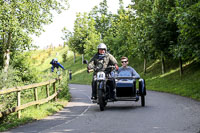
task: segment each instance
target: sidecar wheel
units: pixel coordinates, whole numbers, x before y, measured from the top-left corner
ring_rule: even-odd
[[[145,104],[145,96],[142,95],[141,98],[141,106],[143,106],[144,108]]]

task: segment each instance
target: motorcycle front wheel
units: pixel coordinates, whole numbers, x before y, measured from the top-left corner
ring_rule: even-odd
[[[98,94],[99,106],[101,111],[104,111],[105,105],[106,105],[104,95],[104,87],[103,89],[104,85],[104,82],[103,81],[99,83],[98,88]]]

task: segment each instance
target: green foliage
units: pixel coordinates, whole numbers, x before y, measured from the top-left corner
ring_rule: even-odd
[[[19,78],[17,74],[18,72],[17,70],[12,68],[12,67],[11,65],[8,71],[8,73],[7,73],[2,70],[1,69],[0,76],[0,81],[1,79],[0,84],[0,89],[5,88],[7,88],[15,86],[20,85],[22,81],[20,77]]]
[[[20,1],[22,0],[8,1],[5,0],[0,2],[0,43],[1,50],[0,55],[2,61],[0,61],[2,67],[6,68],[5,60],[7,59],[7,62],[10,62],[9,58],[5,58],[5,56],[3,56],[6,52],[8,50],[14,54],[12,54],[13,56],[16,51],[22,51],[28,49],[32,47],[32,43],[31,45],[32,40],[30,37],[31,34],[33,34],[39,35],[42,29],[43,31],[43,25],[48,24],[52,22],[52,12],[53,10],[58,12],[59,13],[66,7],[63,7],[67,4],[67,0],[58,1],[58,0],[39,1]]]
[[[125,56],[129,57],[135,54],[133,52],[133,47],[135,46],[131,39],[130,39],[132,36],[129,31],[129,30],[131,26],[130,20],[130,16],[125,13],[121,12],[118,17],[113,18],[112,22],[112,26],[108,31],[106,35],[107,35],[104,39],[104,41],[108,46],[109,49],[112,54],[118,58],[121,58],[121,56]],[[120,50],[119,48],[120,46]]]
[[[0,76],[0,89],[4,89],[14,87],[19,85],[22,84],[21,78],[17,76],[17,71],[14,69],[10,67],[8,70],[8,72],[6,73],[2,70],[1,69]],[[8,94],[0,95],[0,110],[2,111],[8,108],[13,107],[16,105],[16,102],[15,102],[17,98],[16,93],[12,93]]]
[[[100,33],[97,32],[95,28],[95,22],[93,18],[91,18],[91,19],[88,23],[88,36],[85,41],[84,47],[85,49],[84,48],[84,53],[88,56],[93,56],[97,51],[97,47],[100,42]]]
[[[146,60],[154,58],[154,53],[155,51],[153,47],[152,46],[151,36],[152,28],[151,24],[152,26],[151,14],[153,2],[148,0],[143,1],[139,0],[137,0],[136,3],[132,8],[136,10],[136,12],[130,12],[130,17],[132,21],[131,20],[131,25],[134,25],[130,28],[132,28],[130,32],[130,33],[135,36],[132,36],[133,39],[129,38],[132,40],[135,40],[136,45],[137,46],[133,48],[133,51],[142,59],[146,59]],[[134,17],[134,16],[138,16],[139,17]]]
[[[75,16],[77,17],[75,21],[74,28],[74,32],[72,37],[70,38],[69,43],[69,47],[70,47],[74,50],[78,52],[80,54],[84,54],[84,47],[85,41],[88,36],[88,21],[87,23],[88,17],[86,13],[83,14],[83,15],[80,13],[79,13]]]
[[[8,72],[4,72],[3,69],[0,74],[0,89],[5,89],[14,87],[18,86],[22,86],[26,84],[29,84],[39,82],[38,72],[33,68],[31,66],[29,55],[28,53],[18,53],[14,58],[14,60],[12,60],[12,66],[9,67]],[[16,101],[17,97],[16,93],[11,93],[7,94],[1,95],[0,101],[1,105],[1,110],[6,110],[4,109],[10,108],[16,106]],[[23,91],[21,95],[23,96],[21,97],[28,97],[25,99],[29,99],[30,97],[28,96],[32,96],[33,98],[33,93],[29,91]]]
[[[68,80],[67,75],[68,77],[67,73],[63,73],[62,77],[64,77],[62,79],[59,87],[63,89],[62,90],[60,94],[59,92],[58,98],[62,101],[62,100],[65,101],[67,100],[68,102],[70,100],[70,96],[68,84]]]
[[[128,6],[128,10],[124,9],[123,4],[123,0],[119,1],[119,7],[117,14],[108,14],[107,7],[107,0],[104,0],[98,4],[100,5],[94,7],[89,14],[88,19],[84,19],[84,24],[78,15],[77,20],[74,27],[75,31],[70,38],[69,35],[66,44],[70,43],[69,47],[73,49],[74,52],[82,53],[84,51],[87,55],[91,56],[96,52],[95,47],[98,42],[103,42],[107,44],[109,52],[111,52],[116,58],[120,58],[122,56],[134,57],[138,56],[142,59],[147,61],[151,59],[159,59],[161,56],[163,66],[162,72],[164,72],[165,66],[164,59],[178,59],[186,61],[195,59],[200,57],[199,51],[200,47],[199,42],[199,31],[200,27],[199,18],[199,6],[200,4],[198,0],[189,1],[175,0],[174,1],[158,0],[153,1],[151,0],[135,0]],[[96,33],[94,30],[94,24],[95,25]],[[98,38],[99,33],[102,37]],[[90,24],[92,20],[96,21]],[[87,17],[85,15],[82,19]],[[79,36],[83,34],[83,37]],[[74,47],[78,46],[77,49]],[[87,24],[87,26],[83,25]]]
[[[63,62],[66,62],[67,60],[67,54],[65,52],[62,56],[63,60]]]
[[[101,39],[102,39],[107,35],[105,35],[110,26],[111,22],[110,19],[112,15],[110,14],[108,14],[108,10],[106,9],[108,9],[107,0],[103,0],[103,1],[99,3],[99,7],[97,6],[94,7],[92,11],[91,11],[89,16],[93,18],[95,21],[96,22],[95,27],[98,33],[99,32],[101,35]]]
[[[21,53],[17,53],[12,61],[13,66],[17,71],[17,76],[20,77],[23,82],[32,83],[38,82],[39,80],[38,73],[35,68],[31,67],[31,61],[30,54],[27,52],[22,54]]]
[[[191,58],[200,57],[200,46],[199,42],[200,38],[199,31],[200,33],[200,23],[199,25],[200,17],[200,2],[196,0],[192,1],[182,1],[176,0],[176,6],[175,15],[174,19],[178,26],[179,30],[179,34],[180,34],[178,39],[179,43],[177,44],[179,44],[176,49],[182,54],[184,58]]]
[[[171,1],[158,0],[154,1],[154,3],[152,12],[151,16],[152,24],[151,23],[152,30],[151,35],[152,39],[151,39],[153,47],[156,48],[154,49],[160,53],[161,51],[165,53],[168,52],[169,45],[175,44],[177,39],[177,36],[175,36],[176,30],[176,28],[174,28],[174,23],[170,21],[168,21],[168,15],[170,12],[172,7],[174,6],[172,2],[171,4]]]
[[[32,51],[22,53],[18,53],[15,58],[16,59],[12,61],[12,65],[16,68],[14,69],[9,68],[6,78],[5,75],[6,75],[3,71],[0,75],[0,80],[1,89],[3,85],[5,88],[19,86],[23,86],[26,84],[37,83],[42,81],[46,81],[54,78],[58,76],[56,72],[52,73],[49,73],[51,65],[49,63],[52,59],[56,57],[56,53],[59,53],[57,57],[60,63],[65,67],[68,62],[64,63],[62,61],[62,55],[65,53],[69,54],[66,56],[70,58],[70,52],[67,53],[68,48],[66,46],[65,48],[61,47],[58,47],[53,50],[52,49]],[[39,106],[39,110],[34,106],[22,110],[22,114],[21,119],[17,119],[17,114],[13,113],[10,115],[0,120],[0,131],[4,131],[14,127],[39,119],[41,119],[56,112],[64,107],[67,103],[70,98],[70,93],[69,93],[67,77],[69,77],[65,71],[61,71],[63,78],[60,83],[55,83],[61,91],[58,96],[58,102],[52,101],[48,103]],[[11,93],[9,94],[0,96],[0,111],[6,110],[8,107],[12,107],[16,106],[16,100],[17,96],[16,93]],[[25,104],[34,100],[34,96],[33,89],[29,90],[25,90],[21,92],[21,104]],[[42,99],[46,98],[46,87],[38,87],[38,99]],[[52,85],[50,87],[50,95],[54,93]],[[49,51],[51,51],[51,56],[47,56]],[[36,62],[34,64],[34,57]],[[43,65],[40,63],[44,61]],[[40,81],[40,76],[42,78]],[[19,77],[22,76],[23,78]],[[33,79],[32,81],[31,76]]]
[[[36,69],[38,67],[32,68],[33,62],[38,66],[38,58],[33,59],[29,54],[24,51],[32,47],[30,35],[34,34],[39,35],[43,29],[43,25],[51,23],[53,19],[53,11],[59,13],[66,7],[63,7],[67,4],[67,0],[57,1],[59,0],[37,1],[20,1],[22,0],[8,1],[5,0],[0,2],[0,58],[1,58],[0,62],[0,66],[2,66],[2,70],[7,65],[12,64],[9,68],[7,72],[1,71],[0,76],[0,89],[5,88],[19,86],[23,86],[27,84],[36,83],[42,80],[49,80],[47,79],[41,79],[39,73]],[[31,116],[26,116],[19,120],[15,119],[17,114],[12,115],[7,117],[0,121],[0,129],[1,131],[11,127],[14,127],[22,123],[32,120]],[[16,93],[9,93],[11,94],[0,95],[0,109],[1,111],[11,107],[16,106]],[[33,96],[33,91],[22,91],[21,97],[23,97],[21,102],[24,103],[28,102]],[[40,87],[39,91],[39,98],[43,98],[44,93]],[[45,59],[42,57],[40,63],[46,63]],[[7,51],[11,51],[6,55],[8,55],[6,58],[5,54]],[[52,55],[51,50],[47,55]],[[35,109],[30,114],[36,115],[34,113]],[[51,106],[47,107],[51,107],[51,111],[55,109]],[[11,61],[7,58],[7,57],[11,57]],[[56,107],[56,111],[61,107]],[[39,111],[42,112],[43,108]],[[32,109],[26,109],[30,111]],[[49,114],[45,113],[45,116]],[[9,62],[6,64],[5,61]]]

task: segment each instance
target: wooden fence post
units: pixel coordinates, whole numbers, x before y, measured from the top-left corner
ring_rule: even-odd
[[[34,88],[34,91],[35,101],[38,101],[38,97],[37,88],[38,87]],[[38,108],[39,107],[37,103],[36,107]]]
[[[19,107],[21,104],[21,97],[20,99],[21,95],[21,92],[19,91],[17,91],[17,106]],[[18,113],[18,117],[20,120],[21,114],[21,110],[19,110]]]
[[[53,85],[54,93],[56,93],[56,82],[54,82]],[[55,101],[57,101],[57,96],[55,96]]]

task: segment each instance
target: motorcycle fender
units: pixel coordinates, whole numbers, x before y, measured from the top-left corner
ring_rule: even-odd
[[[98,85],[99,85],[98,88],[99,89],[101,90],[104,89],[104,82],[102,81],[100,81]]]

